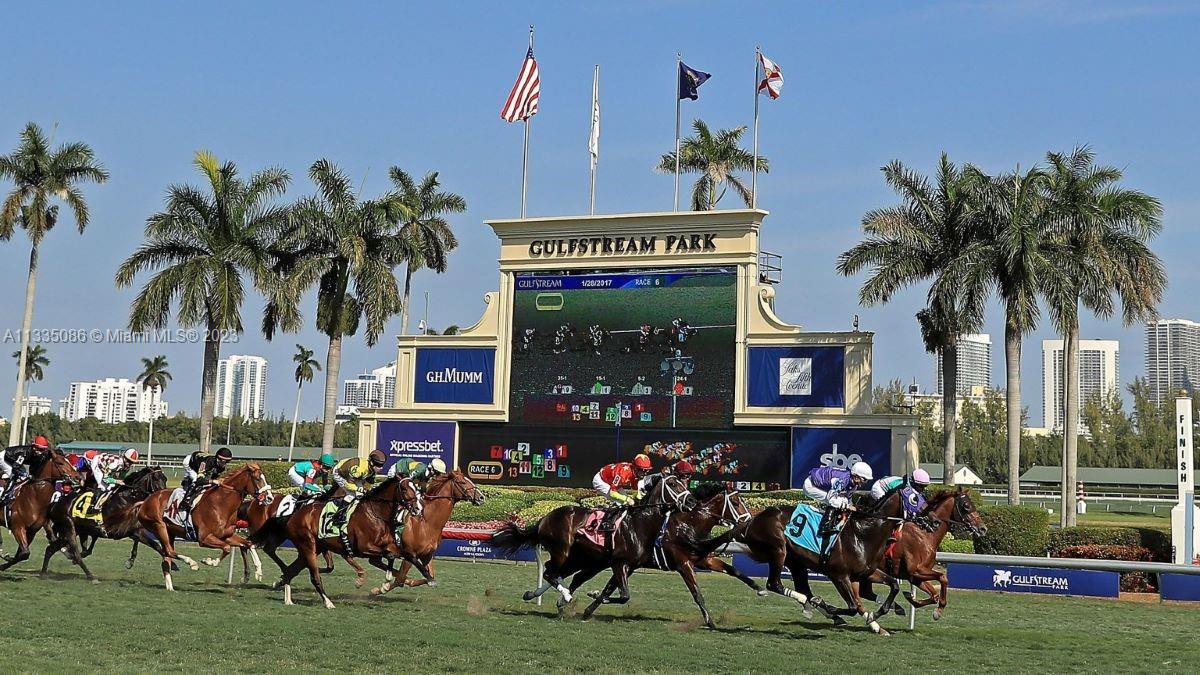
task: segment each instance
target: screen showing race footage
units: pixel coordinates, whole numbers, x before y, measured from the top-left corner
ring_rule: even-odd
[[[593,426],[731,428],[735,372],[736,273],[733,268],[708,267],[691,269],[517,274],[515,279],[510,419],[512,423]]]

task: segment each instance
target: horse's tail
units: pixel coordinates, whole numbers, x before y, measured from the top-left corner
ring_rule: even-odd
[[[696,559],[703,559],[708,557],[718,550],[730,543],[744,531],[746,524],[740,524],[717,536],[706,538],[699,538],[694,530],[688,529],[675,535],[673,539],[677,542],[690,554]]]
[[[508,522],[494,533],[490,541],[491,545],[505,555],[510,555],[525,548],[530,548],[539,544],[538,532],[540,520],[524,528],[514,522]]]

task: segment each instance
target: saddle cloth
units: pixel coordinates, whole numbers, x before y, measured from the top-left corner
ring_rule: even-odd
[[[182,508],[184,489],[180,487],[174,489],[169,498],[164,510],[164,518],[170,522],[179,526],[185,529],[190,529],[191,525],[191,510],[194,509],[204,494],[208,491],[208,486],[203,489],[197,490],[191,501],[190,507],[185,514]]]
[[[99,497],[97,490],[88,490],[81,493],[74,501],[71,506],[70,511],[71,516],[75,518],[82,519],[91,520],[97,523],[101,523],[103,519],[101,506],[103,501]]]
[[[588,514],[583,524],[577,532],[601,548],[606,548],[610,536],[618,530],[627,512],[623,510],[617,515],[612,527],[612,532],[605,531],[601,528],[607,512],[602,509],[593,509]]]
[[[353,502],[349,507],[345,517],[345,524],[339,527],[333,523],[335,514],[342,505],[341,499],[329,501],[324,506],[319,517],[318,528],[318,538],[337,538],[341,537],[349,523],[352,516],[359,505],[359,501]]]
[[[825,550],[821,550],[820,543],[822,538],[818,533],[822,517],[822,512],[806,504],[802,503],[797,505],[784,529],[785,536],[796,545],[819,555],[824,555],[829,553],[840,534],[841,524],[830,538]]]

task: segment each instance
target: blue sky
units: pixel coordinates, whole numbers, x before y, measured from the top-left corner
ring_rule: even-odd
[[[1197,194],[1200,4],[1177,2],[1015,2],[847,3],[617,2],[595,3],[276,3],[20,3],[5,10],[6,36],[0,58],[0,152],[10,152],[24,123],[58,124],[57,139],[88,141],[113,176],[106,185],[87,188],[94,220],[82,238],[64,223],[44,244],[34,324],[37,328],[121,328],[134,292],[112,288],[115,266],[141,242],[145,218],[159,208],[168,184],[195,180],[190,157],[203,147],[249,171],[277,164],[296,176],[290,198],[309,192],[305,170],[318,156],[334,159],[372,195],[387,189],[386,170],[396,164],[415,174],[438,169],[446,187],[463,195],[471,208],[453,220],[462,242],[446,274],[416,277],[417,296],[428,289],[432,325],[472,324],[482,311],[482,294],[497,287],[497,243],[483,219],[518,215],[521,130],[497,117],[524,53],[527,25],[536,24],[543,97],[532,130],[529,215],[580,214],[587,208],[587,142],[592,64],[600,63],[603,121],[597,207],[602,212],[670,210],[672,178],[649,169],[672,144],[674,53],[713,75],[696,102],[684,101],[685,122],[697,116],[720,128],[750,123],[754,45],[782,66],[786,79],[783,99],[763,102],[761,148],[775,169],[760,181],[760,205],[772,212],[764,228],[763,247],[784,254],[786,271],[777,302],[782,317],[815,330],[846,329],[857,312],[865,329],[876,331],[875,378],[933,383],[933,360],[923,353],[914,318],[924,289],[908,291],[886,307],[862,309],[855,302],[859,280],[836,276],[834,258],[857,240],[862,212],[893,201],[877,168],[895,158],[927,172],[941,151],[994,172],[1032,164],[1049,151],[1090,143],[1103,161],[1126,169],[1126,184],[1158,196],[1165,204],[1164,232],[1155,245],[1171,277],[1161,314],[1200,319],[1196,254],[1200,247],[1200,198]],[[62,398],[71,380],[136,376],[141,356],[166,353],[176,377],[166,396],[174,409],[197,410],[201,345],[48,345],[52,365],[34,393]],[[294,394],[289,358],[297,341],[324,353],[324,341],[312,328],[268,343],[252,330],[224,352],[263,354],[271,360],[267,409],[290,414]],[[29,242],[20,235],[0,246],[0,309],[4,328],[19,329]],[[1143,373],[1144,330],[1085,318],[1083,337],[1120,339],[1123,381]],[[356,338],[346,347],[343,376],[393,360],[397,320],[373,350]],[[1035,424],[1040,421],[1040,340],[1052,332],[1045,325],[1026,342],[1025,399]],[[1002,382],[999,311],[992,311],[987,327],[996,343],[994,377]],[[319,385],[305,394],[302,415],[319,414]],[[252,297],[245,309],[245,325],[255,328],[262,301]]]

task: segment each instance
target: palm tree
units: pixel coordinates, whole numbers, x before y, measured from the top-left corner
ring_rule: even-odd
[[[104,183],[110,176],[96,160],[90,147],[82,142],[67,143],[51,149],[51,143],[37,124],[30,121],[22,132],[20,145],[13,153],[0,157],[0,178],[10,179],[14,184],[0,208],[0,240],[9,240],[17,226],[24,229],[31,243],[15,392],[8,445],[16,445],[18,438],[18,421],[22,419],[26,368],[25,357],[28,352],[38,266],[39,247],[44,237],[58,223],[59,205],[50,203],[55,197],[64,202],[74,215],[78,231],[82,234],[89,221],[89,207],[78,184],[88,182]]]
[[[24,367],[25,378],[27,382],[44,380],[44,368],[51,364],[42,345],[38,344],[30,347],[24,355],[25,369]],[[26,443],[28,420],[28,400],[33,397],[31,388],[25,394],[26,404],[21,406],[22,416],[22,427],[20,435],[20,444]],[[20,365],[23,356],[22,351],[15,351],[12,355]]]
[[[315,352],[297,343],[297,351],[292,360],[297,364],[294,376],[298,385],[296,401],[289,445],[288,461],[292,462],[298,419],[301,389],[304,383],[313,381],[315,371],[320,371],[321,367],[318,361],[312,358]]]
[[[402,303],[401,333],[406,335],[410,312],[411,283],[414,272],[424,267],[441,274],[446,270],[448,253],[457,247],[457,240],[444,216],[448,214],[465,212],[467,205],[464,198],[454,193],[439,190],[438,172],[428,172],[418,186],[407,172],[393,166],[388,173],[403,203],[410,215],[402,220],[400,234],[408,238],[418,254],[407,259]]]
[[[1094,164],[1095,155],[1088,147],[1078,147],[1070,153],[1047,153],[1046,196],[1050,213],[1053,263],[1064,273],[1046,281],[1043,291],[1055,326],[1064,335],[1064,438],[1061,513],[1061,526],[1075,526],[1076,483],[1078,456],[1079,398],[1078,382],[1079,312],[1081,306],[1101,318],[1111,318],[1119,301],[1126,326],[1153,317],[1167,283],[1161,260],[1149,248],[1148,243],[1161,229],[1162,206],[1157,199],[1141,192],[1118,187],[1123,172],[1114,167]]]
[[[286,224],[288,210],[273,201],[284,193],[291,178],[285,170],[273,167],[255,173],[247,180],[241,179],[233,162],[220,163],[214,154],[200,150],[193,162],[204,178],[207,191],[188,185],[173,185],[168,190],[165,209],[146,220],[146,242],[123,262],[115,275],[118,288],[129,287],[141,271],[156,271],[131,304],[129,327],[134,331],[164,328],[170,319],[173,304],[177,304],[177,322],[182,326],[204,328],[200,431],[200,450],[207,452],[211,446],[216,373],[223,336],[242,333],[241,309],[245,294],[243,274],[248,274],[258,289],[267,294],[273,290],[269,255],[270,247]]]
[[[457,324],[452,324],[445,329],[442,333],[442,335],[447,335],[449,336],[458,335],[461,333],[461,329]]]
[[[155,395],[161,396],[172,376],[167,369],[169,365],[165,355],[159,355],[152,358],[142,358],[142,373],[137,377],[144,391],[152,391],[151,398],[152,404],[150,414],[147,453],[147,462],[152,458],[154,424],[159,412],[159,402]]]
[[[976,272],[986,277],[976,282],[994,284],[1005,313],[1006,412],[1009,504],[1020,504],[1019,487],[1022,415],[1020,370],[1023,338],[1036,328],[1039,316],[1038,297],[1046,280],[1055,278],[1062,272],[1051,260],[1046,239],[1048,232],[1048,203],[1044,196],[1046,173],[1036,166],[1022,174],[1019,165],[1014,172],[992,177],[973,167],[966,169],[977,185],[977,195],[981,205],[983,240],[986,244]]]
[[[957,340],[961,334],[972,332],[982,323],[986,286],[977,282],[971,262],[978,254],[980,233],[975,212],[973,181],[942,153],[934,187],[928,180],[896,160],[882,168],[886,182],[901,196],[902,204],[867,212],[861,221],[866,239],[840,255],[837,266],[839,274],[851,276],[868,267],[873,270],[860,289],[859,300],[864,307],[887,302],[902,288],[927,280],[931,281],[926,306],[917,316],[926,348],[942,354],[944,454],[944,482],[953,484],[957,398]]]
[[[322,451],[332,451],[336,424],[335,412],[343,337],[355,334],[364,318],[366,343],[373,347],[385,327],[386,321],[400,311],[402,299],[393,269],[419,253],[409,238],[401,236],[396,225],[411,215],[398,194],[392,192],[373,200],[359,200],[345,174],[328,159],[320,159],[312,165],[308,174],[317,188],[317,195],[302,199],[293,207],[291,223],[278,248],[274,270],[283,282],[269,300],[263,319],[263,330],[269,339],[277,329],[294,330],[300,325],[299,301],[304,292],[317,285],[316,325],[328,337]]]
[[[697,119],[692,123],[695,135],[681,140],[679,151],[679,168],[682,173],[700,173],[692,192],[692,210],[712,210],[724,195],[728,186],[732,186],[748,207],[751,202],[750,188],[733,172],[753,170],[754,154],[740,147],[740,139],[748,127],[742,126],[712,132],[703,120]],[[674,173],[676,166],[675,151],[662,155],[656,170],[663,173]],[[758,169],[769,173],[769,161],[764,157],[758,156]]]

